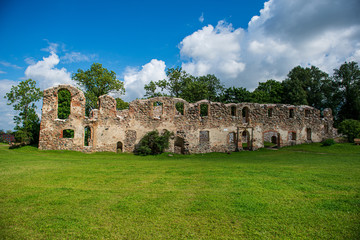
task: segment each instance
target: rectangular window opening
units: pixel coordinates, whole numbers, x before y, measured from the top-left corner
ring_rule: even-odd
[[[203,117],[208,116],[208,104],[201,104],[200,107],[200,116]]]
[[[208,143],[209,141],[209,131],[200,131],[200,137],[199,142],[202,143]]]

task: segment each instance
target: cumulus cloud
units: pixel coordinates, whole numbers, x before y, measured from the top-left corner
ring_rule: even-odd
[[[241,49],[240,44],[244,34],[243,29],[234,29],[231,24],[229,24],[221,20],[215,28],[211,25],[206,26],[183,39],[180,45],[180,53],[182,58],[189,61],[183,63],[182,67],[187,71],[195,75],[204,75],[209,73],[214,74],[221,78],[235,78],[245,69],[245,65],[241,58]]]
[[[43,59],[27,67],[25,74],[26,78],[31,78],[36,81],[40,85],[41,89],[45,89],[59,84],[74,84],[70,77],[70,73],[64,68],[59,69],[59,68],[54,67],[59,64],[60,60],[58,55],[54,52],[50,52],[50,56],[46,57],[43,57]]]
[[[151,81],[155,81],[167,78],[166,77],[165,69],[166,67],[165,62],[157,59],[152,59],[150,62],[142,66],[141,70],[136,68],[132,68],[128,67],[125,72],[124,77],[124,84],[126,92],[124,99],[126,101],[131,101],[137,98],[142,98],[145,93],[144,87],[146,83],[147,85]]]
[[[333,69],[338,67],[345,61],[360,61],[360,19],[357,14],[360,7],[360,2],[356,0],[348,0],[345,5],[342,0],[324,0],[310,1],[294,0],[290,1],[284,0],[270,0],[264,4],[264,8],[260,12],[259,16],[254,16],[250,21],[247,29],[233,28],[231,24],[221,21],[215,27],[209,25],[184,38],[179,46],[181,56],[184,61],[182,66],[185,70],[194,75],[215,74],[228,86],[242,86],[252,89],[256,87],[258,82],[273,78],[280,80],[284,79],[289,70],[298,65],[306,66],[314,65],[331,74]]]

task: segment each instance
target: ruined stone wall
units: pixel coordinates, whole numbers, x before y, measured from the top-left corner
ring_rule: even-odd
[[[333,136],[333,121],[331,109],[324,109],[324,118],[320,118],[320,111],[310,106],[297,106],[282,104],[237,103],[225,104],[204,100],[194,103],[189,103],[182,99],[166,97],[159,97],[143,100],[136,100],[130,103],[128,110],[117,111],[115,99],[106,95],[99,97],[99,108],[92,111],[89,118],[85,116],[85,97],[81,91],[69,85],[59,85],[58,87],[50,88],[44,91],[44,101],[40,134],[40,149],[64,149],[89,152],[100,151],[113,151],[132,152],[145,134],[153,130],[163,131],[165,129],[174,133],[174,137],[170,141],[169,151],[179,153],[190,153],[223,152],[247,149],[255,150],[264,147],[264,141],[272,142],[279,147],[310,142],[318,142]],[[57,92],[62,89],[68,89],[72,96],[70,116],[66,119],[57,119]],[[64,138],[61,133],[66,129],[72,129],[75,133],[73,138]],[[85,144],[85,126],[91,130],[90,139]],[[183,105],[177,109],[178,104]]]

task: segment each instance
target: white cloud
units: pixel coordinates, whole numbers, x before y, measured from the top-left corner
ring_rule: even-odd
[[[0,69],[0,74],[5,74],[6,72],[5,71],[1,71]]]
[[[198,20],[199,20],[199,22],[203,23],[204,21],[204,13],[202,13]]]
[[[59,47],[59,44],[57,43],[53,43],[47,40],[48,39],[43,39],[48,43],[49,46],[45,48],[42,48],[41,51],[50,52],[50,53],[52,52],[56,53]]]
[[[16,65],[5,61],[0,61],[0,64],[6,67],[10,67],[16,69],[22,69],[22,67]]]
[[[289,70],[298,65],[307,66],[314,65],[331,74],[333,69],[338,67],[345,61],[360,61],[360,19],[357,14],[360,7],[360,2],[356,0],[348,0],[345,5],[342,0],[320,0],[314,1],[292,0],[270,0],[264,4],[259,16],[254,16],[250,21],[247,29],[234,29],[231,24],[221,21],[215,27],[208,25],[184,38],[179,46],[181,57],[185,60],[182,65],[183,69],[194,75],[215,74],[228,86],[243,86],[252,89],[256,87],[258,82],[273,78],[280,80],[284,79]]]
[[[221,20],[215,28],[211,25],[206,26],[183,39],[180,45],[180,54],[183,59],[189,59],[189,61],[183,63],[182,67],[187,71],[195,75],[204,75],[209,73],[214,74],[221,78],[235,78],[245,69],[245,65],[241,59],[241,50],[240,43],[244,33],[243,29],[233,29],[232,25]]]
[[[145,93],[144,87],[146,83],[147,85],[151,81],[155,81],[167,78],[166,77],[165,68],[166,67],[165,62],[156,59],[152,59],[149,63],[143,65],[141,70],[135,69],[137,68],[132,68],[128,67],[125,72],[124,77],[124,84],[126,92],[124,99],[126,101],[131,101],[137,98],[142,98]]]
[[[26,78],[31,78],[39,84],[41,89],[45,89],[59,84],[74,84],[70,77],[70,73],[64,68],[59,69],[55,67],[60,61],[59,57],[55,52],[51,52],[49,57],[43,57],[43,59],[27,67],[25,74]]]
[[[66,53],[65,55],[61,57],[61,61],[64,63],[69,63],[80,62],[84,61],[88,62],[95,58],[97,56],[94,54],[90,55],[86,55],[79,52],[69,52],[71,53]]]

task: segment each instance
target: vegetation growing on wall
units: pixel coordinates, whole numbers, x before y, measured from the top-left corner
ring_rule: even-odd
[[[140,141],[135,151],[136,154],[141,155],[154,155],[162,153],[169,147],[169,140],[173,133],[172,133],[167,130],[163,130],[165,131],[161,134],[156,130],[154,131],[148,132]]]

